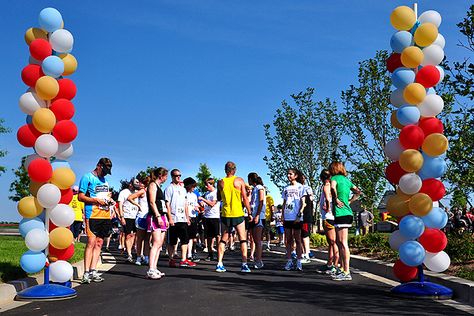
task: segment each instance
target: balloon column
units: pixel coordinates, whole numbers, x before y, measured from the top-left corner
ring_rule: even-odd
[[[389,241],[392,249],[399,251],[399,258],[393,267],[395,276],[402,282],[409,282],[417,277],[423,282],[423,265],[430,270],[436,272],[446,271],[450,264],[450,257],[443,251],[447,244],[446,235],[440,230],[447,224],[447,215],[439,206],[439,201],[445,194],[445,188],[440,178],[446,171],[445,153],[448,148],[448,140],[443,134],[443,123],[436,117],[443,109],[444,103],[442,98],[436,94],[435,86],[444,79],[444,69],[438,65],[444,58],[445,39],[438,31],[441,21],[440,13],[431,10],[424,12],[418,17],[415,11],[406,6],[399,6],[391,13],[390,20],[393,27],[397,30],[392,36],[390,43],[393,52],[387,60],[387,70],[391,73],[392,83],[395,88],[390,97],[390,102],[395,108],[390,118],[391,124],[400,131],[399,137],[388,142],[385,147],[386,156],[392,161],[387,167],[385,173],[389,182],[397,187],[396,194],[390,197],[387,203],[387,210],[399,220],[399,230],[392,234]]]
[[[20,262],[22,269],[28,273],[37,273],[45,267],[45,284],[22,291],[18,294],[19,298],[27,299],[67,297],[75,296],[75,291],[67,287],[48,283],[51,281],[61,283],[67,282],[72,278],[73,268],[68,261],[74,252],[73,236],[68,227],[74,220],[74,212],[68,205],[73,197],[71,187],[75,181],[75,175],[66,160],[73,154],[72,141],[77,137],[77,127],[71,119],[75,112],[72,100],[76,94],[76,87],[73,81],[65,77],[74,73],[77,67],[77,61],[71,53],[74,41],[71,33],[64,28],[64,23],[60,12],[53,8],[44,8],[39,15],[39,27],[32,27],[26,31],[25,38],[30,53],[29,64],[21,71],[21,77],[28,89],[19,99],[19,108],[27,115],[26,124],[19,128],[17,134],[18,143],[35,151],[25,159],[24,166],[30,179],[30,196],[22,198],[17,205],[18,211],[24,218],[20,222],[19,229],[29,250],[21,256]]]

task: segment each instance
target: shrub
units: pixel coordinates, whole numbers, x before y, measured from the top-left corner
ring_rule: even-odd
[[[310,241],[313,247],[318,247],[316,248],[323,247],[327,247],[328,245],[326,238],[326,236],[321,234],[311,234],[310,237]]]
[[[462,263],[474,260],[474,237],[470,232],[465,232],[461,234],[457,233],[451,233],[447,235],[448,239],[448,243],[445,251],[450,257],[453,262],[458,263]]]

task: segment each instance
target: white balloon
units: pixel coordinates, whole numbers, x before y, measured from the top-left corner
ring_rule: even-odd
[[[445,39],[443,35],[439,33],[438,34],[438,35],[436,39],[432,44],[432,45],[436,45],[442,48],[443,50],[445,46]]]
[[[54,156],[58,159],[65,160],[66,160],[72,156],[74,151],[73,152],[73,147],[72,143],[59,143],[58,145],[58,149]]]
[[[75,213],[74,212],[70,206],[65,204],[57,204],[50,212],[50,218],[51,220],[56,226],[61,227],[67,227],[71,225],[74,221],[75,217]]]
[[[72,51],[74,40],[72,34],[68,31],[64,29],[59,29],[55,31],[50,35],[49,41],[54,51],[61,53],[68,53]]]
[[[44,159],[44,158],[36,154],[31,154],[27,156],[25,160],[23,165],[26,170],[27,170],[30,163],[35,159],[39,158]]]
[[[390,141],[385,145],[384,150],[385,153],[388,158],[393,161],[398,161],[401,154],[404,150],[400,143],[398,138],[397,138]]]
[[[434,94],[429,94],[431,95],[427,95],[420,105],[419,107],[421,116],[426,117],[433,117],[437,115],[442,111],[444,106],[444,102],[442,98],[438,95]]]
[[[49,237],[47,232],[43,229],[36,228],[31,230],[26,234],[25,239],[25,243],[28,248],[32,251],[38,252],[43,250],[48,246],[49,242]]]
[[[402,192],[406,194],[411,195],[418,193],[422,186],[422,181],[420,177],[417,174],[413,173],[407,173],[401,177],[399,183],[399,187]]]
[[[435,253],[426,252],[426,254],[423,264],[430,270],[434,272],[442,272],[448,269],[450,265],[450,258],[449,256],[446,252],[442,251],[441,252]]]
[[[393,91],[392,92],[390,96],[390,103],[397,108],[407,103],[404,98],[403,95],[403,93],[404,89],[397,89]]]
[[[36,93],[32,92],[26,92],[20,97],[19,102],[19,106],[22,112],[23,112],[28,115],[33,115],[34,112],[38,109],[42,107],[46,107],[46,102],[37,96]]]
[[[37,194],[37,199],[40,205],[44,207],[45,208],[52,208],[56,206],[59,202],[61,198],[61,193],[59,188],[53,184],[47,183],[46,183],[39,188]]]
[[[438,70],[440,74],[440,78],[436,85],[437,85],[443,81],[445,76],[445,72],[443,68],[444,67],[438,66],[435,67],[438,69]]]
[[[441,15],[436,11],[432,10],[429,10],[424,12],[418,17],[418,20],[421,24],[426,23],[431,23],[437,26],[438,29],[442,21]]]
[[[422,49],[422,51],[424,55],[423,61],[422,61],[421,65],[425,66],[428,65],[437,65],[443,60],[444,56],[444,52],[442,48],[440,46],[431,44],[433,45],[431,45],[426,47]]]
[[[58,150],[58,143],[54,136],[53,136],[49,134],[44,134],[40,136],[39,136],[36,141],[34,147],[37,154],[43,157],[48,158],[54,155]]]
[[[400,246],[405,242],[409,240],[410,239],[407,239],[401,234],[399,230],[393,231],[389,238],[389,242],[391,249],[398,251]]]
[[[54,262],[49,265],[49,268],[50,280],[54,282],[58,282],[63,283],[69,281],[73,276],[73,269],[72,265],[68,262],[63,260],[59,260],[55,262]]]

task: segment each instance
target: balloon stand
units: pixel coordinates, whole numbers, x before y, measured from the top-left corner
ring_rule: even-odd
[[[44,284],[40,285],[33,286],[23,290],[17,293],[15,300],[32,301],[55,300],[60,300],[74,298],[77,296],[77,292],[70,287],[54,283],[49,283],[49,266],[44,271]]]
[[[435,283],[429,282],[424,280],[423,268],[420,265],[418,268],[419,275],[419,279],[420,280],[401,284],[391,289],[391,293],[395,296],[400,297],[415,299],[429,299],[442,300],[451,299],[453,294],[452,290],[444,286]]]

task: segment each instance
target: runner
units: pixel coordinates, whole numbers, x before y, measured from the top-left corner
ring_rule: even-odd
[[[312,188],[306,184],[306,179],[303,174],[301,178],[301,183],[303,186],[303,194],[304,202],[303,217],[302,230],[301,228],[302,237],[303,253],[301,262],[304,264],[311,262],[310,257],[310,235],[312,230],[313,214],[313,206],[314,196]]]
[[[266,206],[265,208],[266,201],[265,194],[265,190],[262,179],[258,175],[257,173],[253,172],[248,174],[248,178],[249,184],[253,186],[251,197],[250,205],[252,212],[252,220],[250,224],[250,229],[252,233],[254,243],[254,247],[256,251],[255,262],[254,268],[260,269],[264,266],[262,258],[262,241],[263,229],[265,225],[265,214]]]
[[[277,209],[273,216],[275,221],[276,232],[278,236],[279,240],[278,239],[279,245],[280,246],[284,246],[285,244],[285,239],[283,223],[282,214],[282,205],[279,205],[278,204]]]
[[[114,201],[108,201],[109,185],[105,178],[106,175],[111,174],[112,164],[110,158],[100,158],[95,169],[91,172],[83,176],[80,181],[79,188],[78,200],[85,203],[86,230],[88,238],[87,244],[84,255],[84,271],[82,283],[87,284],[92,281],[97,282],[101,282],[105,280],[103,279],[96,269],[99,259],[104,238],[110,235],[111,227],[111,223],[109,207],[109,203]]]
[[[265,222],[264,233],[266,238],[266,242],[265,246],[266,250],[270,251],[271,250],[270,245],[272,236],[271,235],[271,224],[274,212],[275,211],[274,200],[269,191],[265,186],[266,196],[266,201],[265,218]]]
[[[349,268],[350,260],[350,250],[348,244],[348,228],[352,227],[353,217],[353,213],[350,207],[350,203],[358,198],[360,194],[360,190],[346,177],[347,172],[344,166],[341,162],[332,162],[329,168],[331,175],[331,188],[335,205],[335,216],[336,238],[342,265],[343,271],[333,277],[334,280],[341,281],[348,281],[352,280]],[[349,201],[349,197],[351,192],[355,192],[353,196]]]
[[[217,191],[214,186],[215,182],[213,178],[208,178],[205,183],[207,191],[204,197],[199,197],[199,201],[204,207],[204,233],[207,242],[208,256],[205,261],[212,261],[217,259],[214,254],[213,243],[213,239],[217,243],[219,242],[220,230],[219,224],[220,218],[220,204],[217,200]]]
[[[140,183],[136,178],[132,178],[129,183],[128,188],[123,189],[119,194],[118,198],[120,219],[123,226],[124,226],[125,242],[127,259],[126,259],[129,263],[133,263],[132,250],[135,240],[135,234],[136,230],[135,221],[139,208],[128,200],[128,198],[131,194],[140,189]]]
[[[69,205],[73,210],[75,214],[75,218],[73,223],[70,227],[70,229],[76,242],[79,242],[80,236],[81,233],[83,228],[84,208],[84,203],[79,201],[78,199],[79,187],[74,185],[72,189],[73,193],[73,197]]]
[[[247,244],[243,209],[242,204],[249,210],[251,209],[249,203],[246,193],[246,187],[243,179],[235,176],[236,170],[236,164],[230,161],[226,163],[225,168],[226,177],[218,181],[217,199],[222,202],[222,218],[223,234],[218,247],[218,263],[216,267],[216,272],[225,272],[226,270],[223,264],[223,258],[227,241],[232,227],[235,227],[239,238],[242,258],[241,271],[245,273],[251,272],[247,263]]]
[[[195,247],[197,243],[198,239],[198,221],[199,207],[197,195],[194,192],[197,185],[196,181],[193,178],[189,177],[183,180],[184,186],[187,192],[188,212],[191,224],[188,227],[188,232],[189,240],[187,254],[188,260],[191,260],[193,262],[199,262],[200,260],[197,255]]]
[[[149,269],[146,274],[149,279],[159,279],[165,275],[157,269],[157,265],[159,257],[160,250],[163,244],[164,237],[168,226],[168,222],[166,216],[167,212],[166,203],[163,191],[161,189],[161,185],[167,180],[168,174],[168,170],[162,167],[160,167],[153,170],[151,174],[151,182],[148,186],[147,195],[148,195],[149,211],[147,218],[147,230],[151,235],[152,246],[150,250],[149,265]]]
[[[320,174],[320,178],[322,182],[320,201],[320,208],[321,218],[323,222],[323,226],[328,244],[328,259],[326,265],[317,270],[318,273],[322,273],[335,275],[341,272],[338,267],[339,257],[339,251],[336,242],[336,235],[332,200],[331,191],[331,175],[328,169],[323,169]]]
[[[282,215],[284,222],[286,249],[287,262],[284,269],[288,271],[295,268],[291,255],[294,243],[296,243],[296,251],[297,259],[296,268],[298,271],[302,271],[302,265],[301,260],[302,252],[301,229],[302,212],[304,200],[302,200],[303,190],[303,185],[297,181],[301,179],[301,173],[296,168],[290,168],[287,175],[290,185],[283,190],[282,197],[283,200]]]
[[[168,234],[168,243],[169,265],[171,267],[194,267],[197,265],[187,259],[187,249],[189,240],[188,227],[190,224],[187,201],[187,195],[186,191],[182,185],[180,185],[181,172],[177,169],[173,169],[171,172],[172,180],[171,184],[165,189],[165,199],[170,221],[170,226]],[[175,247],[178,243],[178,238],[181,243],[181,260],[178,265],[173,257]]]

